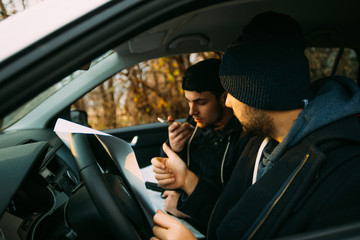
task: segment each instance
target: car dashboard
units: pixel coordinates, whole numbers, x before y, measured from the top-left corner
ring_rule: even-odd
[[[41,239],[46,237],[37,237],[35,234],[44,235],[44,227],[54,225],[49,223],[56,220],[46,218],[56,211],[63,212],[61,209],[65,207],[75,189],[81,185],[80,178],[74,159],[69,149],[62,142],[52,130],[42,130],[26,130],[7,132],[0,134],[0,185],[3,186],[0,202],[1,213],[0,228],[0,236],[4,239]],[[63,226],[67,225],[64,217],[60,217]]]

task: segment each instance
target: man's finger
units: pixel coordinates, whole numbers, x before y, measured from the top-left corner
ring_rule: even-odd
[[[181,125],[181,123],[174,121],[173,121],[168,128],[168,131],[172,133],[178,131],[178,130]]]
[[[175,118],[173,116],[169,115],[167,119],[168,122],[174,122],[175,120]]]
[[[164,169],[158,168],[153,166],[153,167],[152,169],[155,174],[170,174],[173,172],[169,169]]]
[[[151,159],[151,163],[154,167],[162,169],[165,169],[166,167],[165,163],[166,163],[167,158],[157,157],[155,157]]]
[[[153,228],[153,233],[155,237],[151,238],[151,240],[154,239],[166,239],[166,235],[167,229],[165,229],[155,225]]]
[[[156,178],[154,179],[161,180],[174,178],[174,175],[170,173],[160,174],[155,173],[154,177]]]
[[[169,190],[165,190],[162,195],[162,197],[166,198],[174,191]]]
[[[164,188],[167,188],[169,184],[170,185],[171,184],[175,182],[175,178],[170,178],[166,179],[158,180],[158,185]],[[173,188],[171,187],[169,186],[170,187],[168,188]]]
[[[176,137],[175,141],[178,142],[184,142],[189,138],[191,137],[192,133],[191,131],[183,131],[182,133],[177,136]]]
[[[153,218],[154,222],[154,224],[162,228],[167,229],[175,222],[178,221],[171,217],[170,215],[166,214],[159,209],[156,214],[155,214]]]
[[[165,142],[163,145],[163,149],[166,154],[169,158],[175,157],[179,157],[178,156]],[[166,166],[166,163],[165,164]]]

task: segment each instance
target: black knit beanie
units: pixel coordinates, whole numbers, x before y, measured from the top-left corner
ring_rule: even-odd
[[[198,92],[209,91],[220,94],[226,91],[222,86],[220,82],[219,73],[220,61],[219,59],[211,58],[212,59],[207,59],[197,63],[187,68],[184,74],[182,85],[183,90],[194,91]]]
[[[305,43],[303,39],[301,28],[294,19],[286,15],[273,12],[265,12],[254,17],[249,24],[244,27],[243,33],[226,51],[220,66],[220,76],[221,82],[226,91],[241,102],[258,109],[267,110],[279,111],[303,108],[305,100],[311,100],[312,94],[310,86],[309,65],[306,56],[304,55]]]

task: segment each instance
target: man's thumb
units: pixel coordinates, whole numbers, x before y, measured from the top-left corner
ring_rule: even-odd
[[[164,143],[163,145],[163,149],[166,154],[169,158],[175,154],[176,156],[176,153],[166,144],[168,143]]]

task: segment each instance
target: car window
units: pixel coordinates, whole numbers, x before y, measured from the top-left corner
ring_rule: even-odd
[[[91,91],[72,105],[72,109],[86,110],[88,117],[88,124],[93,128],[100,130],[112,129],[149,123],[156,122],[158,117],[165,118],[170,114],[177,119],[186,117],[188,113],[188,105],[183,95],[182,86],[182,77],[185,69],[199,61],[204,59],[213,57],[220,58],[221,53],[211,52],[204,52],[198,53],[180,55],[155,59],[139,63],[116,74]]]
[[[72,109],[77,109],[86,111],[88,116],[88,125],[96,129],[101,130],[118,128],[156,122],[158,117],[166,118],[169,114],[177,118],[185,118],[188,113],[188,106],[183,94],[181,83],[184,70],[191,65],[203,59],[213,57],[219,57],[220,53],[209,52],[207,53],[198,53],[159,58],[139,63],[116,74],[94,89],[72,105]],[[311,80],[314,81],[322,77],[334,75],[341,75],[350,77],[356,81],[357,77],[359,64],[355,52],[351,49],[327,48],[308,48],[305,52],[309,59]]]
[[[347,48],[343,49],[339,48],[307,48],[305,53],[309,60],[310,70],[310,76],[312,81],[316,80],[323,77],[336,75],[341,76],[347,76],[353,79],[357,82],[358,78],[358,74],[359,62],[356,54],[354,50]]]
[[[89,68],[94,66],[98,63],[112,54],[114,51],[110,50],[100,56],[87,65],[82,68],[75,71],[71,74],[67,76],[57,83],[47,89],[29,101],[24,104],[20,106],[12,112],[4,117],[5,118],[0,119],[0,131],[7,128],[18,121],[51,96],[58,91],[59,91],[69,83],[78,77],[82,74]]]

